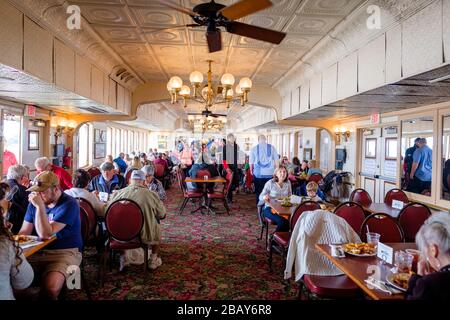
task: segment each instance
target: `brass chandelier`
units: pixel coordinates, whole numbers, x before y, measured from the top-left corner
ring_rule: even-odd
[[[187,102],[189,99],[204,104],[207,110],[215,104],[226,103],[228,109],[232,101],[239,101],[241,106],[244,106],[247,101],[248,103],[248,93],[250,92],[252,85],[251,79],[247,77],[241,78],[238,85],[233,89],[235,79],[233,75],[229,73],[223,74],[219,85],[213,85],[211,68],[212,60],[207,60],[209,67],[207,75],[207,84],[200,90],[204,79],[202,73],[198,71],[193,71],[190,75],[189,79],[194,91],[191,96],[191,88],[187,85],[183,85],[182,79],[178,76],[172,76],[167,84],[167,89],[171,96],[171,100],[172,104],[177,103],[180,96],[183,100],[184,107],[187,107]]]
[[[223,116],[217,117],[206,117],[199,115],[189,115],[188,118],[189,126],[194,133],[196,129],[204,133],[208,131],[214,131],[218,132],[222,130],[225,126],[227,122],[227,118]]]

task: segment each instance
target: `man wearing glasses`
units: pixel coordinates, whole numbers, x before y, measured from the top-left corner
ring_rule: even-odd
[[[28,260],[32,266],[36,275],[41,275],[41,295],[46,298],[57,299],[68,275],[67,273],[70,266],[79,266],[82,258],[81,252],[82,248],[81,226],[78,203],[74,198],[62,192],[59,186],[59,181],[57,176],[52,172],[48,171],[44,171],[37,176],[33,182],[33,186],[26,190],[31,192],[28,198],[30,203],[27,209],[22,227],[19,234],[28,235],[35,233],[42,239],[48,239],[55,235],[57,239],[45,248],[29,257]]]

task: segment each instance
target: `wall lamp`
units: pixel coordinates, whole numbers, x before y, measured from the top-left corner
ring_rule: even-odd
[[[342,140],[344,142],[347,142],[350,137],[351,133],[350,131],[342,127],[343,128],[336,128],[335,131],[336,140],[339,144]]]

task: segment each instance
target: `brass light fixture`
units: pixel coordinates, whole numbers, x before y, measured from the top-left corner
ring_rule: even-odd
[[[194,133],[195,129],[201,129],[202,133],[209,131],[220,131],[224,128],[226,123],[227,123],[227,118],[223,116],[217,117],[218,118],[212,117],[207,117],[199,115],[193,116],[195,115],[189,115],[188,118],[189,125],[191,129]]]
[[[171,96],[171,100],[172,104],[177,102],[180,96],[183,100],[184,107],[187,107],[187,101],[190,99],[205,104],[206,110],[215,104],[226,103],[228,109],[230,106],[230,102],[236,100],[240,101],[241,106],[244,106],[247,101],[248,103],[248,93],[250,92],[252,85],[251,79],[247,77],[241,78],[238,85],[233,89],[235,79],[233,75],[229,73],[222,75],[220,84],[216,86],[213,84],[211,67],[213,60],[207,60],[209,67],[207,75],[207,84],[201,89],[204,78],[202,73],[198,71],[194,71],[191,73],[189,78],[193,91],[191,96],[191,88],[187,85],[183,85],[182,79],[178,76],[171,77],[167,84],[167,89]]]

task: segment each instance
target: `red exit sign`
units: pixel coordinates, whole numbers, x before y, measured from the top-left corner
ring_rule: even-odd
[[[36,115],[36,106],[32,105],[26,105],[25,112],[25,116],[31,117],[35,117]]]
[[[380,122],[380,114],[371,114],[370,117],[370,124],[380,124],[381,120]]]

